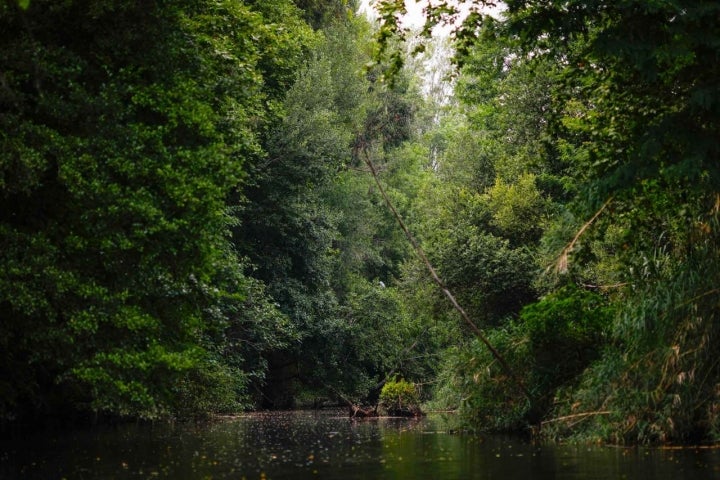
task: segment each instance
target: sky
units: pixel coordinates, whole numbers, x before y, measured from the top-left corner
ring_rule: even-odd
[[[403,17],[403,24],[409,27],[414,28],[421,27],[424,23],[423,7],[428,3],[428,0],[405,0],[405,5],[408,13]],[[361,0],[359,11],[364,13],[371,19],[376,17],[373,12],[371,5],[376,0]],[[445,26],[443,27],[437,27],[434,33],[441,35],[448,35],[452,28],[451,26]],[[500,7],[484,9],[488,14],[496,14],[503,10]],[[462,2],[452,1],[449,3],[461,4],[461,11],[467,12],[468,8],[467,5],[463,7]],[[463,15],[459,16],[462,20]],[[437,1],[432,3],[438,3]]]

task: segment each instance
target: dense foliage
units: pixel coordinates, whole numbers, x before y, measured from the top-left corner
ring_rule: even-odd
[[[356,2],[316,0],[132,2],[128,0],[30,1],[0,3],[0,421],[89,413],[135,418],[201,415],[257,407],[270,408],[379,401],[389,410],[426,400],[429,407],[457,408],[472,429],[532,430],[543,435],[621,442],[716,441],[720,432],[717,349],[720,187],[719,5],[709,1],[510,0],[495,18],[476,8],[454,32],[454,54],[447,42],[421,40],[398,27],[402,1],[380,1],[377,30],[355,14]],[[441,280],[434,283],[393,215],[400,216]],[[453,16],[453,7],[444,3],[429,9],[425,36],[436,22]],[[449,304],[441,289],[452,291],[463,312]],[[464,312],[479,328],[460,320]]]
[[[90,412],[127,417],[153,418],[233,411],[254,406],[285,407],[304,402],[355,401],[377,395],[390,371],[418,377],[431,371],[426,358],[414,351],[413,342],[427,344],[425,317],[412,317],[394,284],[408,250],[362,173],[354,146],[361,137],[381,150],[396,148],[409,137],[413,106],[407,82],[392,91],[373,86],[380,74],[363,72],[371,51],[368,23],[352,15],[355,4],[342,1],[184,2],[143,4],[118,0],[56,3],[37,1],[2,4],[2,113],[0,300],[2,306],[0,411],[3,421]]]
[[[543,434],[632,442],[717,440],[717,387],[720,376],[715,363],[717,292],[718,152],[718,6],[714,2],[568,1],[509,1],[498,19],[475,10],[455,33],[460,72],[456,92],[466,124],[460,131],[463,149],[474,162],[448,149],[439,164],[460,189],[447,208],[435,210],[429,218],[442,218],[448,211],[465,239],[435,258],[440,269],[449,262],[448,284],[459,274],[477,288],[478,306],[467,296],[464,303],[489,327],[487,334],[534,394],[526,399],[478,341],[446,351],[440,394],[462,408],[477,428],[518,428],[544,418]],[[474,244],[505,236],[509,246],[528,255],[517,263],[541,299],[533,304],[532,291],[518,300],[523,310],[497,308],[488,296],[497,286],[502,299],[513,299],[517,286],[504,293],[502,280],[483,283],[480,276],[503,270],[464,253]],[[432,252],[457,234],[444,220],[432,225],[427,247]],[[382,41],[395,29],[393,2],[383,2],[386,10],[378,38]],[[486,256],[504,251],[500,244],[478,248]],[[429,25],[448,8],[446,4],[429,15]],[[513,263],[506,253],[498,264],[510,269]],[[463,2],[479,8],[488,2]],[[498,206],[483,200],[496,196]],[[443,226],[454,233],[436,234]],[[520,194],[513,204],[512,190]]]
[[[242,262],[233,251],[229,236],[232,219],[228,201],[245,174],[243,164],[261,153],[260,136],[314,35],[291,3],[282,1],[250,5],[234,2],[134,2],[117,0],[58,3],[37,0],[24,9],[9,1],[0,6],[2,54],[0,208],[0,281],[2,373],[0,415],[5,418],[34,413],[88,409],[115,414],[148,417],[210,408],[237,409],[249,370],[243,366],[243,350],[230,346],[229,331],[268,344],[281,340],[282,317],[265,298],[262,289],[244,276]]]
[[[394,378],[385,383],[380,393],[379,400],[380,406],[384,408],[389,415],[398,416],[409,416],[419,414],[419,401],[415,385],[403,379]]]

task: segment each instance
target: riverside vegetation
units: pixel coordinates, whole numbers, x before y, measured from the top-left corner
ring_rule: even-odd
[[[353,0],[193,0],[139,2],[126,0],[7,0],[0,5],[0,421],[5,425],[56,417],[78,421],[89,416],[126,419],[186,418],[258,408],[287,408],[335,403],[340,399],[396,407],[392,388],[431,408],[457,409],[467,428],[501,431],[532,430],[542,437],[627,443],[710,442],[720,440],[720,364],[717,353],[720,270],[720,5],[712,1],[509,0],[498,19],[473,9],[449,41],[409,34],[397,25],[403,2],[380,0],[377,26],[359,16]],[[471,330],[430,277],[388,208],[391,203],[441,280],[479,330]],[[427,32],[454,9],[444,4],[428,11]]]

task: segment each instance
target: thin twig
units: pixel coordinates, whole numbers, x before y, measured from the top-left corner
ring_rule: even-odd
[[[402,356],[414,349],[418,344],[422,336],[430,329],[428,325],[423,331],[419,333],[412,344],[406,347],[398,354],[397,363],[385,377],[384,379],[377,384],[374,388],[375,389],[379,388],[384,386],[395,373],[399,368],[398,364],[402,362],[403,359]]]
[[[628,282],[620,282],[622,283],[618,283],[610,285],[598,285],[586,284],[582,284],[583,287],[589,289],[595,289],[599,290],[604,291],[612,289],[619,288],[626,286],[631,284]]]
[[[715,288],[694,297],[686,301],[681,304],[676,306],[675,309],[679,309],[680,308],[688,305],[704,297],[715,294],[720,292],[720,288]]]

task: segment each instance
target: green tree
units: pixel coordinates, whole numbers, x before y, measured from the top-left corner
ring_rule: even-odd
[[[245,192],[247,199],[239,214],[240,224],[234,234],[238,250],[256,267],[253,275],[267,284],[267,291],[290,321],[298,335],[297,341],[268,355],[269,376],[257,386],[263,393],[261,401],[268,407],[291,407],[297,398],[327,395],[328,386],[339,391],[345,389],[343,368],[354,368],[340,358],[346,354],[336,347],[348,343],[352,328],[342,322],[335,281],[342,244],[343,205],[329,202],[345,167],[352,163],[352,144],[355,132],[363,122],[367,86],[361,67],[367,61],[361,47],[367,26],[358,19],[343,19],[324,29],[308,60],[283,98],[282,117],[265,138],[266,157],[259,159],[250,166],[250,181]]]
[[[303,16],[308,23],[317,29],[322,29],[331,28],[334,23],[342,22],[358,9],[358,0],[295,0],[295,4],[303,11]]]
[[[706,281],[717,281],[705,268],[716,263],[716,193],[720,172],[717,168],[718,150],[717,67],[711,59],[717,55],[717,6],[706,1],[689,4],[634,2],[508,2],[510,31],[518,35],[525,50],[561,61],[565,95],[558,98],[557,110],[563,114],[557,129],[558,144],[578,171],[583,194],[577,197],[576,210],[586,216],[612,195],[611,216],[603,214],[570,261],[600,265],[608,261],[607,248],[612,240],[615,253],[609,259],[623,266],[620,281],[633,285],[617,297],[622,306],[614,324],[614,345],[586,377],[577,395],[586,410],[604,404],[613,414],[583,422],[588,431],[615,441],[663,441],[713,436],[718,428],[711,412],[713,401],[703,382],[687,381],[686,372],[692,371],[707,379],[718,377],[715,367],[707,363],[713,349],[698,339],[715,338],[714,309],[705,302],[716,295]],[[672,352],[677,351],[693,351],[679,362]],[[696,312],[691,322],[687,307]],[[613,391],[601,388],[601,383],[612,386]],[[673,385],[667,378],[682,379]],[[688,332],[704,332],[700,338]],[[627,401],[619,401],[618,390]]]
[[[0,140],[3,161],[0,165],[0,291],[3,383],[0,410],[5,419],[24,414],[90,409],[113,414],[150,417],[179,412],[198,384],[204,385],[204,396],[223,396],[221,403],[237,402],[245,374],[224,363],[215,345],[230,320],[217,310],[241,303],[247,294],[239,261],[229,246],[229,217],[226,201],[243,176],[242,162],[260,152],[257,135],[271,113],[268,106],[284,89],[312,34],[289,2],[277,1],[255,8],[234,2],[184,1],[171,5],[117,1],[55,3],[37,0],[24,10],[7,1],[0,6],[2,57]],[[197,402],[206,410],[213,401]]]

